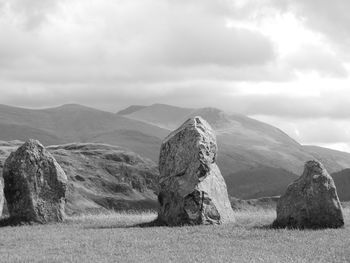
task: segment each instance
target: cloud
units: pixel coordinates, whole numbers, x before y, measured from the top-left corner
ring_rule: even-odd
[[[103,84],[107,81],[115,83],[149,81],[159,82],[165,79],[183,79],[193,73],[199,77],[219,78],[216,74],[222,75],[216,67],[220,67],[234,77],[244,71],[249,72],[251,67],[255,68],[247,78],[254,77],[263,66],[275,60],[274,48],[270,40],[260,32],[237,27],[227,27],[225,17],[218,15],[219,11],[214,9],[198,8],[193,4],[180,5],[171,0],[162,2],[154,0],[136,1],[74,1],[36,1],[32,4],[23,0],[8,1],[6,16],[0,18],[0,61],[0,78],[41,83],[90,83],[95,81]],[[23,20],[32,30],[28,30],[18,25]],[[179,69],[182,75],[172,73]]]
[[[348,76],[344,64],[349,62],[349,51],[350,30],[348,30],[350,24],[350,20],[346,10],[350,7],[349,1],[341,0],[335,2],[324,0],[319,1],[309,0],[262,0],[258,1],[254,0],[247,0],[245,1],[236,1],[236,8],[231,10],[234,22],[238,19],[234,17],[240,15],[239,23],[248,25],[248,27],[259,28],[277,44],[281,62],[286,63],[291,67],[298,71],[305,72],[312,70],[317,71],[320,75],[343,76]]]
[[[332,49],[338,53],[338,56],[341,56],[343,60],[350,60],[349,52],[350,36],[350,32],[349,28],[350,22],[350,18],[347,11],[350,9],[350,2],[346,0],[329,1],[327,0],[264,0],[260,1],[252,0],[247,0],[247,4],[243,6],[249,15],[260,10],[259,14],[264,17],[271,13],[265,13],[267,9],[284,14],[294,14],[303,25],[315,33],[320,33],[324,38],[322,42],[328,42],[328,44],[332,46]],[[261,10],[266,14],[264,15]]]
[[[226,0],[212,1],[179,1],[169,0],[165,1],[149,0],[88,1],[76,0],[68,1],[40,0],[32,1],[20,0],[8,1],[2,0],[4,13],[0,20],[0,78],[15,81],[30,82],[34,85],[49,84],[55,85],[59,84],[104,85],[108,84],[123,85],[127,83],[159,83],[171,81],[178,82],[197,80],[264,81],[288,81],[297,77],[297,72],[317,71],[321,74],[338,77],[347,75],[347,71],[338,56],[320,45],[315,47],[307,43],[287,56],[281,57],[278,51],[280,43],[276,43],[271,34],[265,34],[265,27],[248,27],[252,13],[256,15],[256,25],[262,21],[259,10],[267,10],[259,1],[249,1],[239,7],[239,3]],[[243,12],[249,19],[242,18],[239,11]],[[276,20],[274,24],[282,21]]]
[[[280,92],[276,93],[271,92],[261,93],[242,94],[238,93],[232,96],[232,104],[236,111],[249,115],[262,115],[299,120],[303,119],[310,120],[316,120],[322,118],[327,118],[335,120],[350,120],[350,92],[347,87],[336,87],[337,82],[333,82],[332,86],[329,82],[325,81],[324,85],[320,85],[313,88],[313,90],[316,92],[308,94],[307,90],[313,87],[308,87],[309,82],[305,82],[302,86],[296,83],[291,83],[287,85],[275,84]],[[267,90],[264,86],[260,86],[262,90]],[[289,90],[292,92],[283,92]]]
[[[338,0],[334,1],[322,0],[247,0],[243,1],[237,1],[235,14],[240,13],[244,17],[254,17],[254,19],[258,19],[265,18],[272,15],[287,13],[291,13],[298,17],[306,25],[312,29],[323,33],[328,36],[337,40],[339,44],[343,44],[345,45],[350,38],[350,33],[348,25],[350,24],[350,18],[348,15],[348,11],[350,8],[350,2],[346,0]]]
[[[164,41],[163,50],[165,55],[163,58],[167,64],[178,66],[205,65],[211,64],[216,65],[241,67],[241,66],[266,64],[268,62],[274,60],[275,56],[272,43],[268,38],[259,32],[237,27],[225,27],[225,20],[219,21],[197,21],[193,23],[176,24],[169,32],[169,34]]]
[[[285,0],[288,6],[300,15],[305,17],[305,21],[308,25],[314,29],[324,33],[329,36],[336,39],[339,44],[348,45],[350,40],[350,32],[349,28],[350,22],[350,18],[348,14],[348,10],[350,9],[350,2],[346,0],[329,1],[325,0],[314,1],[312,0],[296,0],[298,1]]]
[[[58,0],[10,0],[12,1],[5,0],[1,0],[0,5],[0,13],[4,14],[5,13],[10,12],[13,17],[17,20],[16,22],[20,25],[26,30],[30,30],[34,29],[38,27],[43,23],[47,21],[47,15],[50,13],[55,11],[57,6]]]
[[[286,56],[285,60],[289,67],[295,70],[304,72],[310,71],[314,71],[318,72],[324,76],[337,77],[347,77],[348,73],[346,68],[341,60],[335,54],[320,47],[315,45],[306,45],[301,47],[298,51],[292,53]]]

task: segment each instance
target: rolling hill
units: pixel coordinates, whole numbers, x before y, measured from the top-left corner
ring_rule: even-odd
[[[285,170],[279,168],[263,167],[258,167],[260,168],[255,168],[238,172],[229,176],[225,178],[227,184],[228,192],[230,196],[238,196],[242,199],[254,199],[263,197],[278,196],[284,193],[288,185],[293,181],[299,177],[292,173]]]
[[[123,148],[105,144],[83,143],[72,143],[63,145],[51,146],[47,147],[68,176],[68,186],[66,212],[71,215],[74,214],[99,212],[105,210],[119,210],[156,209],[158,205],[157,196],[157,180],[159,173],[156,164],[150,160]],[[0,173],[1,175],[4,162],[11,152],[16,150],[22,143],[18,141],[8,142],[0,142]]]
[[[350,169],[346,169],[332,174],[332,176],[336,185],[340,201],[350,201]]]
[[[70,104],[55,108],[39,110],[32,110],[0,105],[0,140],[8,141],[13,140],[19,140],[24,141],[30,138],[38,139],[45,145],[50,145],[77,142],[98,142],[121,146],[153,159],[157,161],[161,139],[167,135],[168,131],[152,125],[123,117],[115,114],[79,105]]]
[[[292,180],[302,172],[305,160],[317,159],[323,162],[330,173],[335,173],[350,167],[350,154],[312,146],[303,146],[277,128],[267,124],[239,114],[229,114],[214,108],[191,109],[159,104],[148,106],[131,106],[115,114],[79,105],[70,104],[55,108],[38,110],[31,110],[0,105],[0,140],[25,140],[29,138],[38,139],[46,145],[51,145],[71,143],[106,143],[123,147],[152,160],[157,164],[161,141],[169,133],[189,117],[199,115],[208,121],[216,131],[219,147],[218,164],[227,182],[231,195],[240,198],[256,198],[269,195],[280,195]]]
[[[140,121],[144,122],[160,127],[170,130],[174,130],[186,120],[190,116],[194,109],[184,108],[161,104],[154,104],[150,106],[131,106],[128,108],[117,113],[117,115],[121,115],[127,117],[131,119]]]

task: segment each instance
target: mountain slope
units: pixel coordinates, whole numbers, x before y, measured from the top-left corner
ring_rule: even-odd
[[[264,196],[279,195],[283,193],[288,184],[296,178],[302,173],[304,164],[307,160],[316,159],[322,161],[330,173],[336,172],[346,168],[350,167],[350,154],[318,147],[302,146],[282,131],[275,127],[239,114],[228,114],[220,110],[213,108],[191,109],[183,109],[171,106],[157,104],[135,111],[129,115],[125,115],[125,117],[139,120],[171,130],[177,127],[189,117],[198,115],[207,120],[216,131],[219,149],[218,158],[218,164],[224,176],[227,183],[230,195],[241,198],[256,198]]]
[[[142,109],[147,107],[148,106],[138,105],[132,105],[126,108],[127,109],[120,110],[117,114],[122,116],[125,115],[129,115],[133,113],[141,110]]]
[[[47,145],[60,144],[74,142],[101,142],[124,146],[134,151],[147,156],[156,161],[158,157],[158,151],[161,143],[161,139],[167,135],[168,131],[159,127],[111,113],[79,105],[70,104],[55,108],[39,110],[35,110],[25,109],[0,105],[0,140],[25,140],[32,138],[40,140],[43,144]]]
[[[208,121],[215,130],[217,134],[219,149],[219,154],[218,161],[221,169],[226,176],[237,172],[260,167],[268,167],[287,170],[295,174],[300,174],[303,169],[304,162],[314,158],[323,160],[330,173],[335,172],[350,167],[350,154],[339,152],[319,147],[317,152],[313,148],[301,145],[282,131],[275,127],[239,114],[228,114],[218,109],[213,108],[191,109],[184,109],[177,107],[159,104],[155,104],[141,109],[125,116],[132,119],[142,120],[144,122],[162,127],[166,127],[170,130],[177,127],[188,118],[194,116],[199,115]]]
[[[288,185],[298,178],[299,176],[282,169],[267,167],[260,167],[258,168],[250,169],[238,172],[229,176],[225,178],[227,184],[228,192],[230,196],[238,196],[242,199],[254,199],[264,197],[274,196],[278,196],[282,195],[285,191]]]
[[[311,154],[317,159],[321,161],[327,168],[331,167],[333,168],[327,172],[331,173],[339,171],[345,168],[350,168],[349,163],[350,157],[350,153],[333,150],[316,146],[312,146],[306,145],[308,146],[303,146],[304,150],[305,150]]]
[[[141,109],[134,111],[129,114],[124,114],[122,115],[131,119],[140,121],[148,123],[163,128],[171,130],[175,129],[187,119],[194,110],[195,109],[183,108],[162,104],[154,104],[147,107],[142,107]],[[121,112],[128,111],[129,107],[127,109]]]
[[[341,201],[350,201],[350,169],[346,169],[339,172],[335,173],[334,173],[331,175],[333,178],[336,185],[339,197]]]
[[[72,104],[50,109],[38,110],[30,110],[0,105],[0,139],[9,140],[19,139],[24,140],[31,138],[38,139],[46,145],[82,142],[106,143],[123,147],[152,160],[157,163],[161,142],[164,137],[189,117],[199,115],[208,121],[216,131],[219,147],[218,164],[225,178],[237,192],[230,192],[236,197],[240,198],[244,196],[252,198],[271,194],[271,185],[278,189],[277,194],[285,188],[290,180],[288,173],[300,175],[303,169],[304,162],[313,159],[318,159],[324,163],[330,174],[350,167],[350,154],[317,147],[303,146],[275,127],[239,114],[228,114],[220,110],[213,108],[191,109],[159,104],[132,107],[115,114],[79,105]],[[258,193],[254,181],[261,182]],[[238,186],[247,186],[245,192],[240,191]],[[266,180],[260,181],[263,174]],[[242,174],[249,177],[244,179]]]
[[[62,137],[61,139],[58,135],[51,131],[30,126],[29,125],[15,124],[0,123],[0,138],[5,141],[18,140],[24,141],[31,138],[40,138],[43,144],[47,145],[54,144],[58,144],[63,142]]]

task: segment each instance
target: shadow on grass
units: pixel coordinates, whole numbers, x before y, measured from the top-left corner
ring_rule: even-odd
[[[274,229],[273,225],[271,224],[266,224],[264,225],[253,226],[251,229],[268,230],[270,230]]]
[[[343,229],[344,227],[344,220],[333,224],[327,223],[320,224],[308,222],[299,223],[301,222],[282,222],[282,223],[275,220],[269,227],[269,229],[278,230],[289,230],[293,231],[297,230],[302,231],[316,231],[330,229]]]
[[[37,225],[38,223],[31,221],[29,221],[25,219],[17,217],[5,217],[0,219],[0,227],[17,226],[33,225]]]
[[[84,227],[87,229],[121,229],[140,228],[149,228],[166,227],[170,227],[157,219],[156,219],[150,222],[140,223],[128,225],[112,225],[88,226]]]
[[[95,226],[97,225],[83,227],[86,229],[123,229],[142,228],[159,228],[163,227],[170,228],[175,228],[201,226],[203,227],[208,226],[213,226],[211,225],[199,225],[193,224],[173,225],[168,225],[161,221],[157,219],[154,220],[150,222],[141,223],[126,225],[103,225]],[[268,226],[266,226],[266,229],[268,229]]]
[[[346,227],[344,226],[339,226],[335,227],[331,226],[272,226],[268,229],[276,230],[280,230],[297,231],[320,231],[330,229],[343,229]]]

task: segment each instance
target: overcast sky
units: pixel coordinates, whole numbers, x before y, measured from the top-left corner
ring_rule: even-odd
[[[0,103],[25,107],[46,107],[74,102],[114,111],[131,104],[165,103],[190,107],[215,106],[230,112],[244,113],[277,126],[302,143],[321,145],[343,150],[350,151],[350,89],[349,85],[350,41],[350,0],[117,0],[0,0]]]

